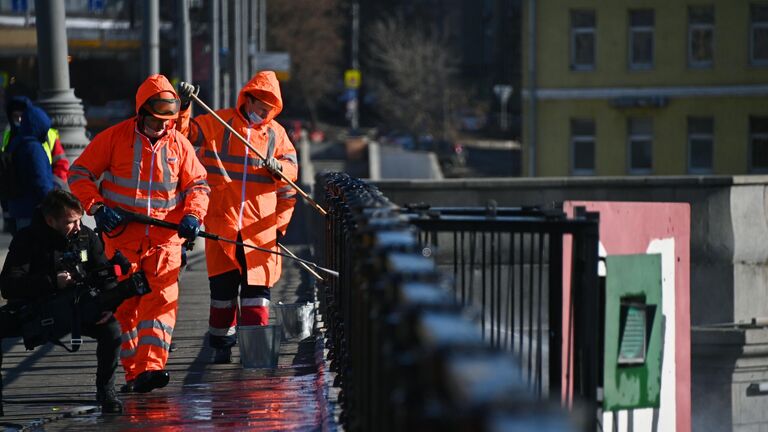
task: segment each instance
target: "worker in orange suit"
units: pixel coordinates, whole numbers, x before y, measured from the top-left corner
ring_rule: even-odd
[[[181,245],[184,239],[195,240],[208,206],[209,189],[205,171],[189,141],[174,128],[181,102],[172,85],[164,75],[150,75],[140,86],[136,95],[136,116],[109,128],[97,135],[74,163],[69,173],[69,184],[72,191],[81,201],[85,209],[94,216],[97,227],[103,234],[107,256],[111,256],[119,249],[133,264],[132,272],[144,270],[152,292],[143,296],[130,298],[120,305],[115,314],[121,325],[122,334],[121,359],[125,371],[126,383],[120,391],[142,393],[166,386],[170,378],[165,368],[176,318],[178,295],[178,277],[181,260]],[[178,231],[132,222],[122,209],[178,224]]]
[[[208,173],[208,180],[212,188],[210,210],[205,221],[207,230],[222,237],[277,251],[277,242],[285,233],[293,212],[296,200],[296,193],[289,184],[278,177],[278,170],[294,183],[299,172],[296,152],[284,129],[275,119],[283,107],[278,80],[273,71],[263,71],[256,74],[239,92],[236,107],[216,111],[217,115],[226,122],[267,159],[262,159],[250,150],[211,114],[206,114],[190,119],[189,99],[198,92],[196,87],[186,83],[180,83],[179,92],[182,102],[182,113],[178,128],[189,137]],[[209,343],[215,350],[213,363],[231,363],[231,347],[236,343],[236,326],[267,325],[269,317],[270,289],[281,276],[281,261],[278,255],[233,244],[207,239],[205,249],[210,288]],[[239,293],[240,318],[238,323],[238,287]]]

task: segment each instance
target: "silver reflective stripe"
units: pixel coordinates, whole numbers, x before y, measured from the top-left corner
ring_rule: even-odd
[[[291,199],[296,197],[296,193],[295,195],[293,188],[290,186],[285,186],[278,188],[277,193],[278,200],[279,199]]]
[[[145,321],[140,321],[137,326],[137,330],[152,328],[156,328],[162,330],[170,335],[172,335],[174,329],[173,327],[162,322],[158,320],[147,320]]]
[[[268,139],[268,144],[266,157],[269,158],[274,156],[275,139],[275,135],[274,131],[270,128],[267,129]]]
[[[230,154],[229,153],[229,145],[230,137],[231,133],[228,128],[225,128],[224,132],[224,136],[223,136],[221,149],[220,153],[226,155]],[[234,120],[234,116],[227,121],[227,124],[231,127]]]
[[[241,306],[269,306],[271,301],[265,298],[242,298],[241,301]]]
[[[138,181],[140,178],[140,171],[142,158],[143,142],[140,135],[137,130],[135,134],[135,139],[133,147],[134,151],[134,155],[132,171],[131,177]]]
[[[55,163],[59,161],[60,160],[65,158],[65,156],[64,154],[60,154],[52,157],[52,163]]]
[[[147,213],[145,213],[149,216],[152,205],[152,197],[151,193],[153,180],[153,174],[154,172],[156,155],[155,154],[156,150],[153,145],[150,163],[149,180],[149,184],[148,191],[149,189],[148,197],[146,201],[146,205]],[[149,225],[147,225],[145,232],[148,236],[149,230]],[[139,179],[138,175],[136,178]]]
[[[70,184],[74,181],[81,178],[87,179],[91,181],[95,181],[96,179],[95,175],[86,168],[80,165],[73,165],[69,170],[69,182]],[[75,180],[71,180],[74,178]]]
[[[171,143],[168,143],[162,147],[161,152],[161,156],[162,160],[161,160],[163,172],[163,184],[169,184],[171,181],[171,172],[168,161],[168,146]]]
[[[202,130],[197,122],[193,119],[191,119],[190,122],[190,128],[194,126],[195,127],[197,128],[197,137],[193,143],[192,142],[193,147],[196,151],[203,145],[205,138],[203,133]]]
[[[211,298],[210,303],[211,308],[223,309],[227,309],[231,308],[235,306],[235,300],[218,300],[212,299]]]
[[[136,353],[136,349],[131,349],[127,350],[123,349],[120,353],[120,358],[124,358],[133,357]]]
[[[210,191],[210,188],[206,180],[202,179],[204,180],[199,180],[192,183],[188,188],[181,192],[182,196],[186,197],[185,196],[195,190],[199,190],[204,192],[209,195]]]
[[[216,174],[220,175],[224,177],[229,181],[231,181],[231,179],[228,174],[226,170],[223,167],[219,166],[208,165],[204,165],[204,167],[209,174]]]
[[[243,169],[241,191],[241,203],[238,220],[238,230],[242,230],[242,223],[244,208],[246,200],[246,184],[248,165],[248,157],[249,149],[246,145],[245,152],[243,158]],[[247,132],[246,141],[250,142],[251,129],[249,128]]]
[[[80,174],[76,173],[72,173],[71,170],[69,174],[68,172],[68,184],[71,184],[70,185],[76,181],[81,180],[86,180],[93,181],[91,178],[85,175]]]
[[[169,351],[170,347],[170,343],[166,342],[155,336],[143,336],[139,338],[138,344],[139,346],[144,345],[152,345],[157,346],[165,350],[165,351]]]
[[[122,333],[121,338],[122,342],[127,342],[137,337],[138,333],[136,329],[130,330],[132,331]]]
[[[244,177],[242,173],[230,170],[228,170],[229,176],[232,177],[238,176],[245,179],[245,181],[255,183],[265,183],[267,184],[274,183],[274,179],[272,177],[253,173],[247,173]]]
[[[211,335],[218,336],[232,336],[236,334],[236,327],[231,327],[223,329],[216,328],[212,327],[209,326],[209,332]]]
[[[103,190],[102,194],[104,198],[109,199],[115,202],[129,206],[144,207],[148,207],[151,201],[151,208],[174,209],[178,202],[178,197],[175,197],[169,200],[161,199],[156,198],[152,200],[148,199],[131,198],[108,190]]]
[[[296,165],[298,164],[297,158],[295,154],[283,154],[279,159],[279,160],[288,161]]]
[[[111,182],[119,186],[130,188],[141,189],[149,192],[150,182],[142,181],[137,181],[134,179],[125,178],[116,176],[110,172],[105,172],[103,175],[103,179]],[[177,182],[172,182],[169,180],[161,184],[156,183],[152,185],[153,191],[170,192],[175,191],[177,187]]]

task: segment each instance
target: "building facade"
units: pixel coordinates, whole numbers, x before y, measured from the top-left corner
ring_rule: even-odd
[[[637,0],[602,1],[598,0],[529,0],[523,3],[523,171],[527,176],[619,175],[664,175],[755,174],[768,172],[768,1],[703,0],[699,1]]]

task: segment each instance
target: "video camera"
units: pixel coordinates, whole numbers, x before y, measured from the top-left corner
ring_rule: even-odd
[[[25,347],[29,350],[49,342],[61,344],[58,340],[72,332],[73,352],[76,344],[81,343],[80,334],[81,323],[91,324],[101,319],[103,311],[113,311],[125,300],[134,296],[140,296],[150,292],[149,284],[144,273],[140,271],[132,274],[126,279],[118,281],[119,277],[129,271],[131,264],[118,250],[108,264],[87,271],[84,264],[87,260],[86,252],[75,250],[60,253],[56,258],[56,272],[68,271],[75,281],[73,286],[37,301],[17,303],[0,308],[0,322],[9,319],[21,324],[21,331]]]
[[[58,258],[55,266],[58,271],[68,271],[75,281],[74,290],[78,293],[81,306],[90,305],[98,306],[98,316],[103,311],[109,310],[113,311],[125,300],[131,297],[144,295],[150,292],[150,288],[144,273],[140,271],[132,274],[125,280],[118,282],[118,278],[130,271],[131,263],[118,249],[108,264],[88,271],[85,270],[84,263],[88,257],[82,255],[83,251],[68,251],[61,254]]]

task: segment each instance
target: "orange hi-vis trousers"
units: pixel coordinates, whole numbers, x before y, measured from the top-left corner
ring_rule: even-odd
[[[178,244],[169,244],[151,249],[140,256],[130,251],[121,251],[134,265],[132,271],[144,270],[151,292],[142,296],[132,297],[124,301],[118,308],[115,315],[121,326],[122,340],[120,358],[125,371],[125,381],[133,381],[141,372],[164,369],[168,358],[173,330],[175,325],[178,303],[178,279],[181,261],[181,250]]]

